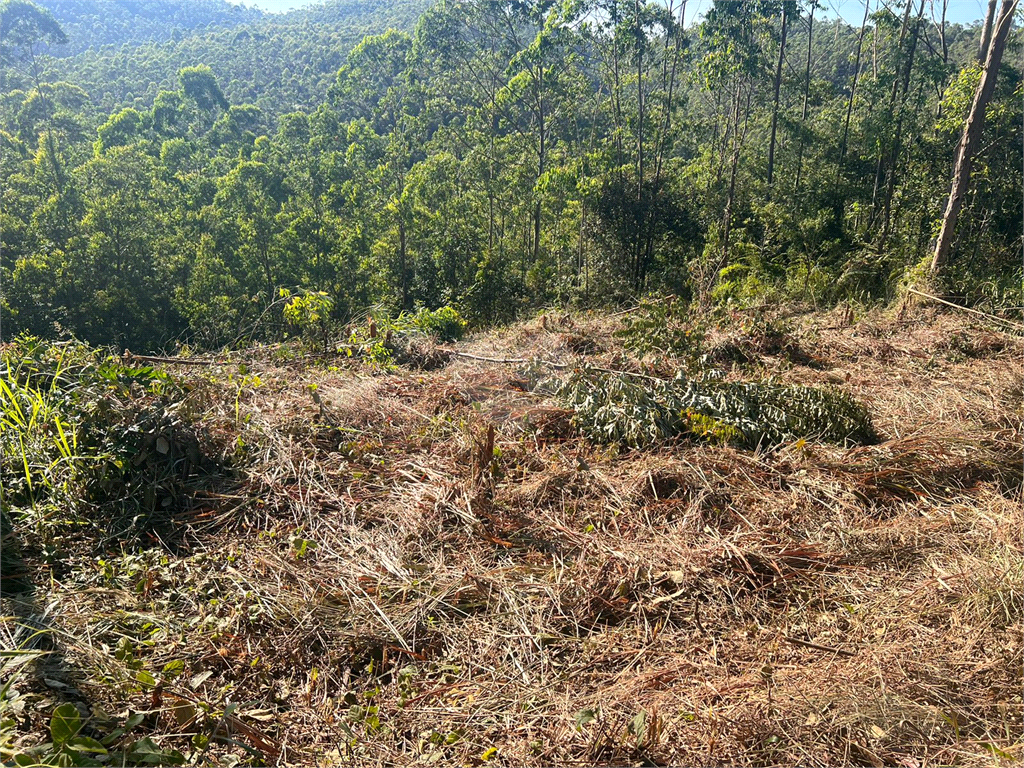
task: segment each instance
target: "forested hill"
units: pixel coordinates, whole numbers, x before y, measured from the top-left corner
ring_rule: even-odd
[[[68,39],[64,45],[41,46],[41,51],[57,57],[66,57],[106,45],[119,47],[125,44],[134,46],[149,42],[181,41],[184,37],[260,23],[270,27],[291,24],[332,24],[366,32],[380,26],[411,27],[416,17],[427,5],[427,1],[403,0],[326,0],[284,13],[271,14],[227,0],[39,0],[38,5],[48,10],[60,24]]]
[[[107,45],[119,46],[123,44],[136,45],[146,42],[162,42],[211,27],[228,28],[263,18],[262,12],[222,0],[39,0],[39,5],[49,10],[62,27],[68,39],[67,44],[46,47],[45,51],[55,56],[70,56],[92,48]]]
[[[280,14],[269,14],[224,0],[41,0],[39,5],[50,11],[68,38],[62,45],[40,45],[40,52],[58,60],[43,60],[46,81],[68,81],[86,90],[102,115],[122,107],[149,108],[159,91],[172,85],[180,68],[202,62],[213,68],[230,103],[256,103],[270,118],[295,109],[313,109],[322,99],[349,49],[364,36],[392,28],[411,32],[431,0],[330,0]],[[818,18],[810,68],[815,78],[841,90],[850,79],[859,30],[844,22]],[[966,62],[976,50],[981,26],[948,25],[944,31],[947,62]],[[786,72],[795,84],[807,50],[808,26],[801,25],[789,30]]]
[[[979,50],[984,25],[949,25],[923,0],[874,5],[854,23],[830,21],[812,0],[717,0],[696,20],[679,1],[452,0],[424,9],[418,0],[331,3],[282,15],[247,16],[175,35],[172,10],[167,40],[98,45],[62,58],[45,54],[84,30],[84,11],[67,24],[29,1],[0,0],[0,224],[4,330],[83,337],[91,342],[160,350],[180,339],[202,347],[281,337],[314,324],[324,336],[375,303],[395,312],[448,306],[475,324],[504,321],[540,306],[632,302],[639,293],[662,292],[718,309],[772,302],[886,301],[928,272],[933,240],[943,224],[958,147],[979,83],[990,83],[989,106],[949,251],[931,277],[951,295],[993,306],[1021,306],[1022,89],[1020,28],[1012,23],[1016,0],[1000,0],[1006,24],[990,26],[992,45]],[[1005,55],[983,79],[983,63],[997,46]]]
[[[343,62],[346,52],[366,34],[382,32],[389,28],[412,29],[427,0],[336,0],[283,14],[266,14],[221,0],[68,0],[48,0],[40,5],[48,7],[67,35],[67,44],[43,46],[42,51],[57,58],[44,61],[45,80],[66,81],[85,89],[102,115],[122,107],[149,108],[160,90],[174,86],[180,68],[202,63],[212,67],[231,103],[253,103],[271,117],[299,108],[312,109],[325,98],[328,85]]]

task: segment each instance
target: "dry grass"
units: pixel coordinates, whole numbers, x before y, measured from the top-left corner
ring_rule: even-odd
[[[868,404],[884,442],[852,449],[800,443],[761,453],[683,443],[655,451],[626,452],[590,445],[575,435],[566,412],[529,390],[527,377],[516,369],[457,358],[443,369],[372,376],[365,372],[255,364],[264,386],[241,390],[242,425],[235,424],[235,384],[225,383],[206,421],[225,435],[242,437],[245,471],[237,485],[198,497],[175,548],[106,554],[107,572],[84,541],[59,577],[38,589],[70,670],[63,681],[52,670],[20,684],[31,700],[18,716],[24,742],[39,738],[51,702],[62,695],[91,706],[96,728],[129,709],[148,712],[143,727],[185,752],[197,728],[219,736],[196,760],[377,765],[994,765],[1022,760],[1022,727],[1021,342],[957,317],[918,310],[910,318],[873,315],[848,325],[840,314],[793,317],[784,344],[765,345],[733,329],[725,334],[745,351],[730,376],[769,373],[792,383],[837,382]],[[569,361],[582,350],[601,365],[636,366],[612,335],[614,319],[540,320],[474,339],[462,348],[481,354]],[[114,648],[126,636],[141,667],[159,673],[168,662],[183,661],[182,674],[155,693],[135,686]],[[180,718],[186,699],[210,705],[211,715]]]

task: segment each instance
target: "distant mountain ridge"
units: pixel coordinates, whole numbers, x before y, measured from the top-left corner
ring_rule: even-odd
[[[204,63],[211,66],[230,103],[253,103],[272,121],[281,114],[299,109],[314,109],[322,101],[349,49],[367,34],[381,33],[391,27],[411,32],[430,0],[333,0],[280,14],[266,13],[220,0],[40,0],[65,30],[69,43],[46,52],[55,58],[44,57],[45,80],[66,81],[83,88],[90,96],[99,116],[123,107],[148,108],[160,90],[177,88],[177,73],[180,68]]]
[[[371,31],[379,27],[378,21],[384,18],[393,25],[411,27],[417,16],[430,4],[424,0],[400,0],[396,2],[381,0],[332,0],[278,13],[269,13],[223,0],[38,0],[38,4],[51,12],[68,36],[68,44],[45,51],[53,56],[64,58],[106,45],[121,46],[125,44],[135,46],[148,43],[177,42],[187,36],[231,29],[246,25],[251,27],[302,24],[350,25]]]
[[[225,0],[38,0],[38,4],[50,11],[61,25],[69,39],[68,44],[48,52],[60,57],[71,56],[97,46],[163,42],[197,30],[213,27],[228,28],[260,20],[266,15],[260,10],[230,3]]]

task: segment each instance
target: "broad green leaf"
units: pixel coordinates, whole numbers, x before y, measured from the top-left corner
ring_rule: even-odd
[[[80,715],[76,707],[70,703],[66,703],[59,706],[54,712],[51,720],[50,731],[54,744],[58,747],[62,746],[76,736],[82,726]]]
[[[100,742],[90,737],[78,736],[68,742],[68,746],[78,751],[102,754],[107,754],[107,749]]]
[[[162,670],[162,674],[166,677],[172,679],[181,674],[184,670],[184,661],[179,659],[167,663]]]
[[[128,751],[127,757],[130,762],[135,764],[158,765],[181,765],[184,761],[184,756],[175,750],[161,748],[151,737],[143,737],[134,743]]]

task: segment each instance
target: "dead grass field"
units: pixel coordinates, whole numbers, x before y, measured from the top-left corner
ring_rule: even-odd
[[[770,335],[742,314],[704,342],[730,378],[837,384],[869,406],[881,443],[851,449],[800,441],[760,452],[683,441],[640,452],[593,445],[576,435],[569,412],[534,391],[518,367],[456,357],[441,368],[375,374],[357,363],[253,360],[258,388],[219,368],[193,391],[205,426],[243,469],[192,496],[189,507],[141,544],[98,551],[96,538],[70,534],[67,558],[50,569],[25,534],[27,559],[36,577],[32,622],[52,628],[56,652],[20,669],[17,744],[41,740],[55,702],[79,703],[97,734],[137,711],[145,714],[138,730],[204,764],[401,765],[870,765],[874,766],[1003,765],[1024,759],[1022,736],[1022,341],[958,315],[917,308],[900,317],[879,311],[850,322],[843,312],[785,317]],[[635,360],[612,334],[617,318],[556,315],[469,339],[457,348],[481,356],[577,361],[582,351],[597,365],[669,372],[671,359]],[[6,599],[5,646],[22,646],[27,609]],[[138,669],[164,680],[157,688],[138,684]],[[199,750],[190,739],[197,731],[214,737]]]

